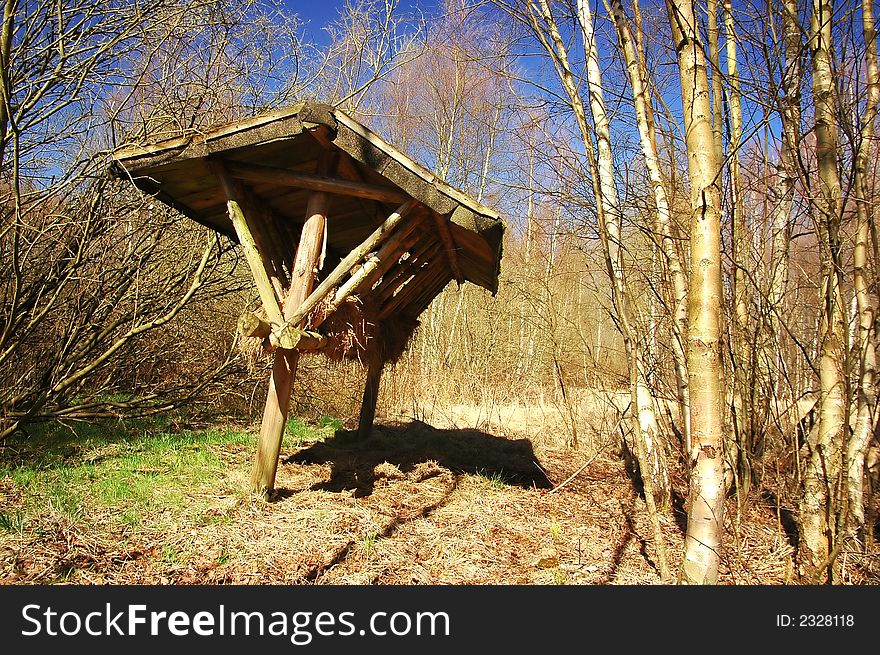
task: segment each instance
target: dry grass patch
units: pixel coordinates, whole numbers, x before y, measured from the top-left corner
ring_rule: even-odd
[[[265,503],[247,493],[254,438],[251,431],[220,429],[183,433],[124,429],[91,437],[36,439],[4,449],[0,477],[0,576],[5,583],[159,584],[657,584],[656,555],[644,503],[634,490],[623,463],[612,456],[544,446],[536,451],[528,440],[501,437],[475,429],[439,429],[422,422],[380,426],[363,442],[327,421],[313,427],[297,421],[284,444],[273,501]],[[721,581],[727,584],[780,584],[791,581],[791,546],[773,508],[754,500],[741,519],[738,533],[730,522]],[[675,560],[682,549],[682,517],[673,515],[662,520],[668,554]],[[863,572],[852,582],[878,581]],[[555,488],[581,468],[563,487]]]

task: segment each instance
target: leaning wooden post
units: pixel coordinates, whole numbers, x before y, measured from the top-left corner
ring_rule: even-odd
[[[227,208],[229,216],[255,283],[262,303],[270,322],[276,326],[281,325],[284,321],[282,311],[274,288],[267,271],[265,259],[267,255],[258,249],[251,225],[242,207],[242,194],[228,175],[223,162],[216,160],[209,163],[215,175],[219,180],[227,198]],[[255,217],[251,216],[250,221]]]
[[[272,372],[251,479],[252,491],[265,498],[274,488],[279,454],[288,415],[292,384],[295,377],[299,351],[279,348],[275,352]],[[327,211],[328,197],[326,193],[317,192],[310,197],[305,221],[302,231],[291,277],[291,285],[283,307],[285,321],[289,320],[311,292],[322,249]]]
[[[373,425],[377,403],[381,375],[384,364],[378,357],[369,361],[367,376],[359,418],[358,439],[364,439],[369,436]]]

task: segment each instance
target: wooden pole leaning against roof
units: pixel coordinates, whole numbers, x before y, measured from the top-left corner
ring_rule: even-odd
[[[244,312],[238,320],[238,331],[242,337],[269,338],[276,347],[287,347],[282,336],[283,330],[297,324],[305,318],[308,313],[328,296],[353,268],[367,258],[360,269],[347,281],[334,292],[328,314],[337,308],[349,297],[363,290],[368,283],[374,283],[396,260],[407,249],[413,245],[411,234],[415,224],[408,224],[395,231],[399,223],[412,212],[418,204],[414,199],[402,205],[393,213],[363,242],[348,254],[302,303],[280,329],[251,312]],[[307,339],[298,346],[302,350],[314,349],[321,346],[313,339],[315,333],[296,329],[298,339]],[[381,248],[373,257],[366,257],[381,243]],[[309,327],[315,330],[320,324],[320,320]],[[379,260],[377,265],[373,260]]]

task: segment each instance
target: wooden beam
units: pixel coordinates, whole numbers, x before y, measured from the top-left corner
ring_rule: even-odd
[[[350,154],[339,148],[330,139],[328,126],[321,125],[316,128],[309,130],[309,134],[324,148],[329,151],[338,152],[339,156],[337,167],[337,173],[343,178],[355,182],[364,183],[365,179],[356,161]],[[370,213],[366,206],[361,202],[361,206],[365,215],[369,215]]]
[[[394,189],[341,179],[295,172],[283,169],[253,164],[242,165],[229,163],[229,173],[236,178],[261,183],[272,183],[280,185],[383,202],[398,203],[405,201],[409,196],[405,193]]]
[[[377,360],[371,360],[369,364],[365,386],[359,418],[358,432],[357,433],[358,439],[364,439],[369,436],[374,422],[383,363]]]
[[[326,336],[314,331],[308,331],[297,328],[288,323],[272,331],[269,337],[271,344],[278,348],[301,351],[311,351],[320,349],[327,345],[329,340]]]
[[[242,338],[257,338],[264,339],[269,337],[272,331],[270,323],[251,312],[244,312],[239,318],[237,324],[237,330]]]
[[[250,269],[260,297],[270,322],[276,325],[284,324],[284,317],[274,288],[267,272],[263,256],[257,246],[246,217],[241,207],[236,190],[222,162],[218,161],[210,161],[209,165],[220,182],[227,199],[227,209],[232,223]]]
[[[282,326],[273,328],[271,324],[253,312],[245,312],[240,316],[237,326],[239,334],[244,338],[269,338],[271,345],[275,347],[304,350],[313,350],[321,348],[326,342],[326,337],[316,332],[304,331],[292,326],[303,318],[314,307],[315,299],[319,302],[325,299],[326,295],[322,288],[332,289],[333,285],[327,282],[340,281],[351,267],[344,261],[331,274],[309,297],[291,319]],[[416,223],[411,223],[401,227],[383,243],[378,252],[369,256],[344,284],[337,289],[328,306],[328,315],[334,311],[350,296],[356,295],[369,288],[396,263],[402,254],[418,242],[422,236],[413,233]],[[316,321],[312,327],[317,328],[322,321]],[[400,214],[392,215],[398,221]],[[368,240],[363,243],[369,245]]]
[[[445,248],[453,278],[460,285],[464,282],[464,278],[461,272],[457,251],[457,247],[452,236],[448,219],[442,216],[436,212],[432,211],[433,216],[442,242]]]
[[[351,251],[335,268],[293,312],[288,320],[295,325],[300,321],[335,287],[349,274],[352,268],[356,265],[383,240],[387,239],[397,226],[418,204],[415,200],[409,200],[401,206],[393,213],[365,240],[356,248]],[[287,301],[284,307],[288,307]]]
[[[379,320],[383,320],[389,316],[401,312],[405,307],[424,304],[423,308],[427,306],[442,290],[451,279],[449,272],[441,267],[435,262],[428,262],[426,266],[418,271],[416,277],[403,286],[397,295],[387,300],[379,314]],[[420,284],[413,284],[418,280]],[[412,315],[417,316],[419,312]]]
[[[410,233],[402,234],[400,239],[389,240],[376,254],[368,258],[360,269],[354,273],[350,279],[338,289],[334,296],[333,303],[335,307],[349,295],[359,295],[370,290],[379,279],[387,274],[392,267],[397,263],[402,255],[413,247],[421,238],[419,234]]]
[[[252,491],[265,499],[274,487],[281,445],[288,415],[292,384],[295,375],[300,351],[283,348],[275,350],[272,374],[251,477]],[[306,219],[302,230],[291,276],[291,285],[284,303],[283,323],[301,327],[291,320],[296,309],[309,294],[312,289],[324,239],[328,198],[326,193],[314,193],[309,200]]]
[[[279,230],[280,225],[272,211],[268,208],[243,184],[235,179],[230,181],[236,195],[236,199],[248,220],[248,224],[258,249],[262,255],[263,262],[278,299],[283,298],[289,286],[289,279],[284,267],[291,268],[293,256],[286,256],[281,247],[286,241]]]
[[[402,299],[411,293],[411,289],[424,282],[422,275],[431,265],[431,261],[421,261],[416,263],[402,279],[401,283],[394,286],[394,290],[390,294],[386,289],[380,302],[382,308],[379,315],[380,319],[385,317],[398,310],[403,303]]]
[[[429,235],[410,251],[410,257],[384,280],[376,293],[379,304],[385,303],[404,282],[411,276],[415,274],[428,263],[429,259],[423,257],[436,246],[436,240],[433,235]]]
[[[317,350],[325,346],[328,341],[327,337],[317,332],[298,329],[288,323],[273,329],[270,323],[252,312],[243,312],[238,321],[238,332],[244,338],[252,338],[269,339],[272,346],[279,348],[303,350]]]
[[[337,289],[329,303],[327,304],[325,314],[329,315],[337,309],[350,297],[358,294],[368,289],[397,261],[404,251],[413,244],[412,231],[416,225],[410,224],[402,227],[390,238],[383,245],[377,253],[369,257],[357,271],[342,285]]]

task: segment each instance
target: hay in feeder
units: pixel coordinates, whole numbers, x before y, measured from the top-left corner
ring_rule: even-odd
[[[355,361],[364,366],[374,363],[395,363],[405,351],[419,323],[416,319],[393,317],[378,321],[378,310],[364,304],[358,297],[352,297],[341,304],[339,308],[329,313],[329,300],[316,306],[306,318],[305,324],[308,330],[317,324],[320,332],[328,337],[328,342],[322,349],[310,352],[320,353],[334,361]],[[244,355],[249,368],[253,371],[268,352],[268,340],[254,337],[240,339],[238,348]],[[254,313],[267,320],[267,314],[261,305]]]
[[[378,310],[356,298],[352,297],[324,319],[320,330],[330,338],[327,345],[319,351],[329,358],[337,361],[344,360],[356,361],[366,366],[372,363],[394,363],[406,349],[416,328],[419,324],[418,320],[396,317],[378,321]],[[314,313],[325,311],[325,307],[318,306]]]

